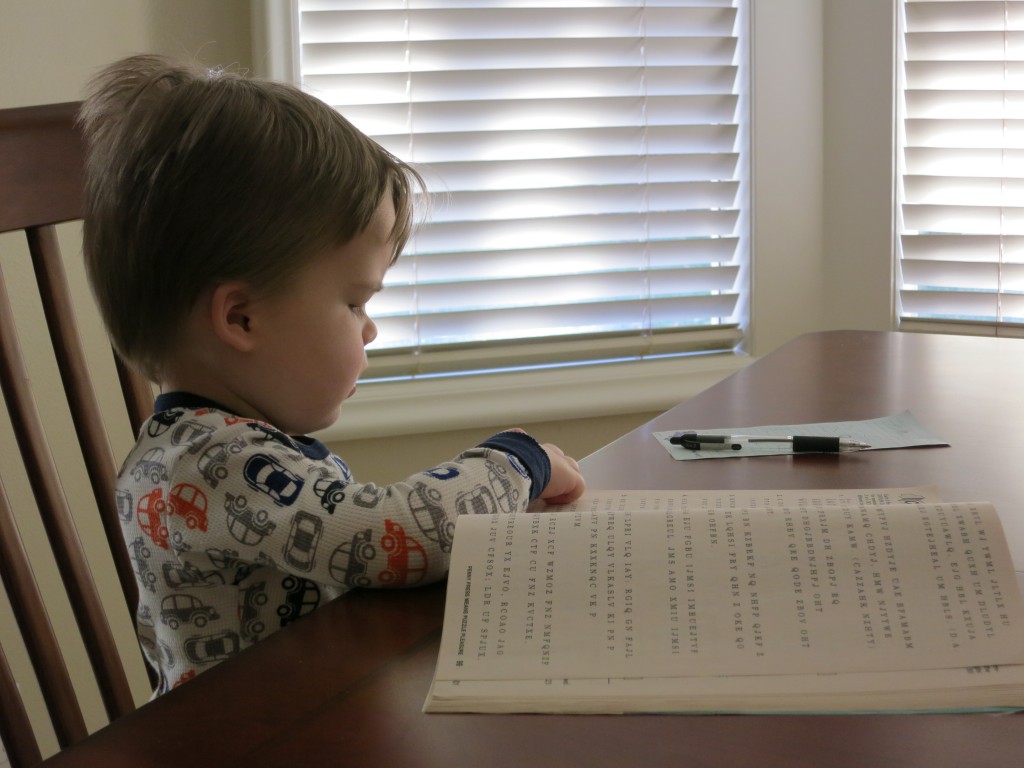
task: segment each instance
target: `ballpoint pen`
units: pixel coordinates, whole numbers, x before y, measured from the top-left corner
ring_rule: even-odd
[[[670,444],[679,445],[690,450],[739,450],[750,443],[791,443],[793,452],[848,452],[868,449],[870,445],[864,442],[843,437],[739,435],[719,435],[701,434],[694,432],[681,432],[669,438]]]

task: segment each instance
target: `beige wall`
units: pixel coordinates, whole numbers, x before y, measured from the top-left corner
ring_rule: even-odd
[[[250,65],[249,0],[87,0],[6,0],[0,7],[0,83],[0,102],[6,107],[75,100],[80,98],[85,81],[99,67],[119,57],[138,52],[155,52],[181,56],[193,56],[208,63]]]
[[[559,446],[569,455],[582,458],[654,417],[657,413],[638,413],[587,419],[532,423],[528,418],[513,424],[501,425],[486,425],[473,429],[331,443],[331,448],[348,463],[355,477],[378,483],[393,482],[452,457],[459,452],[478,443],[500,429],[516,426],[526,429],[542,441],[554,443]]]

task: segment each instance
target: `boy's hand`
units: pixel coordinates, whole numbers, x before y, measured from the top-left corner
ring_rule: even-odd
[[[579,469],[577,461],[567,455],[557,446],[550,444],[540,445],[546,452],[549,458],[551,466],[551,477],[549,483],[543,490],[540,497],[547,503],[551,505],[569,503],[579,498],[584,492],[586,486]]]

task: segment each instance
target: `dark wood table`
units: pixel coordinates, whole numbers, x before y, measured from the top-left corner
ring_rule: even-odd
[[[444,599],[443,584],[414,590],[350,593],[57,756],[54,765],[103,766],[433,766],[674,766],[976,768],[1024,765],[1024,719],[1013,715],[823,716],[671,716],[427,715],[420,713],[436,662]],[[1001,510],[1021,570],[1024,482],[1024,340],[865,332],[832,332],[805,335],[583,460],[582,466],[592,489],[854,488],[935,484],[946,500],[990,500]],[[952,447],[868,452],[838,456],[810,455],[681,462],[671,460],[649,433],[680,428],[734,427],[874,418],[908,409]]]

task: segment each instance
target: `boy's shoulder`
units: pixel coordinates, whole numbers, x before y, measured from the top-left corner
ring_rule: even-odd
[[[196,407],[176,406],[155,412],[144,424],[137,439],[136,449],[185,451],[191,455],[204,451],[215,445],[227,443],[238,447],[255,441],[274,442],[289,448],[294,447],[294,442],[267,423],[244,418],[207,406]]]
[[[143,424],[137,441],[121,470],[122,479],[129,475],[138,482],[148,477],[154,483],[167,482],[170,474],[178,474],[183,470],[213,488],[228,475],[230,466],[243,461],[245,479],[258,484],[269,476],[286,475],[298,468],[310,467],[328,462],[333,469],[348,476],[348,468],[319,441],[312,439],[292,438],[266,422],[242,417],[210,405],[176,405],[158,411]]]

